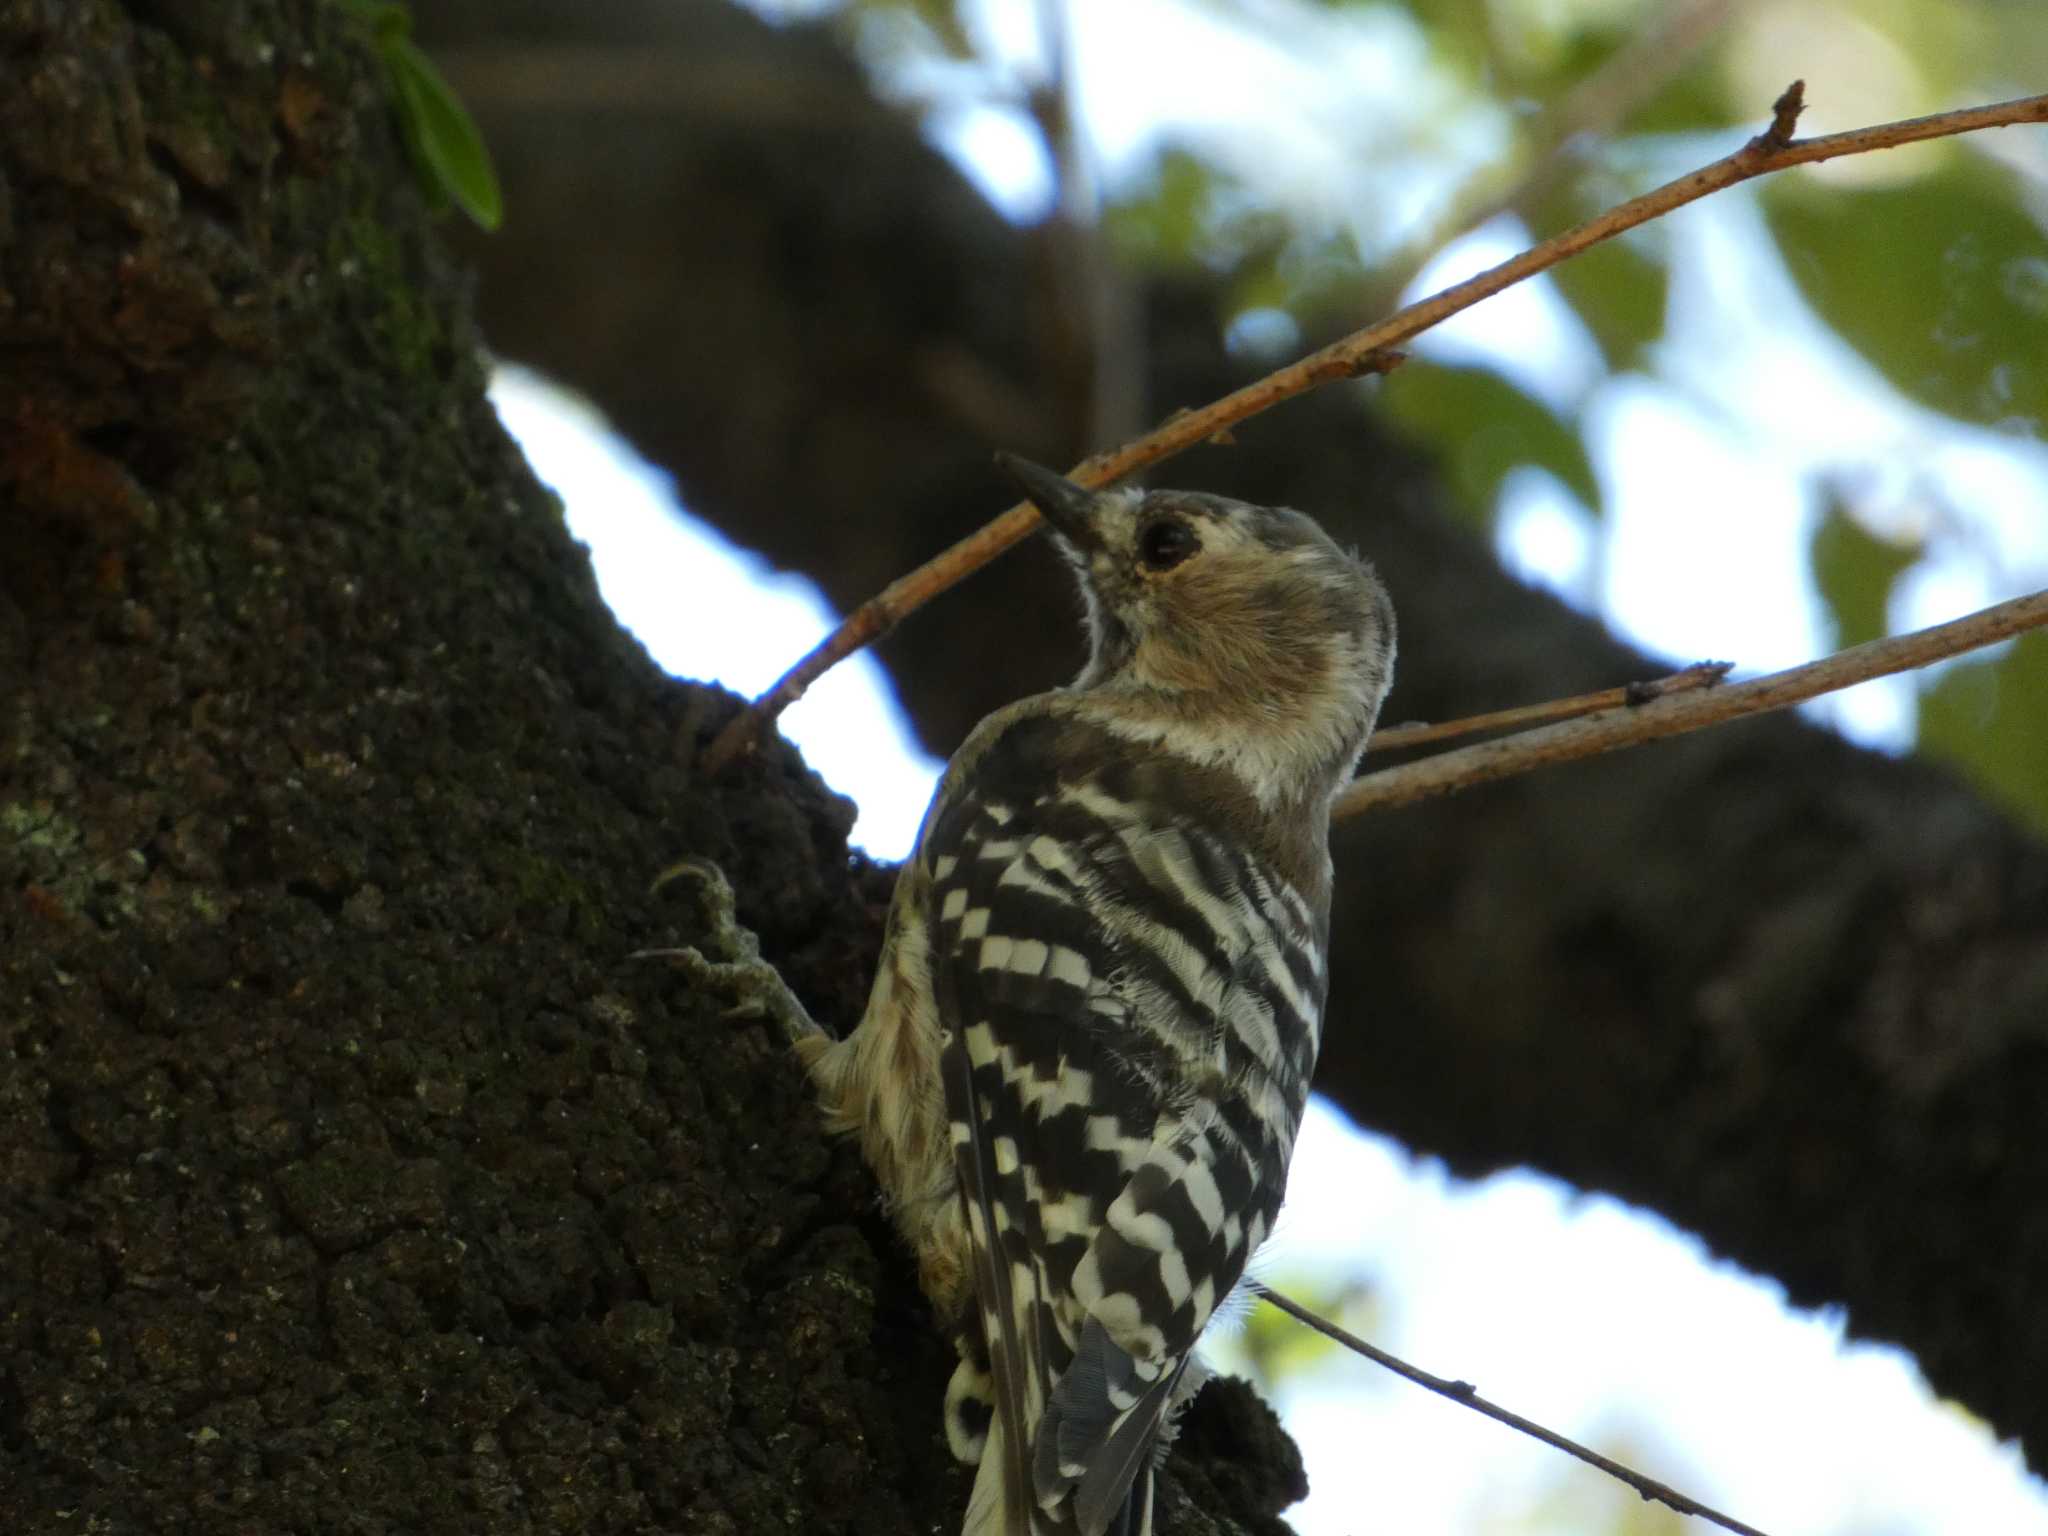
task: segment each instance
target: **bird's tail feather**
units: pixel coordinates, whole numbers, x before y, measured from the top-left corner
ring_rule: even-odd
[[[1047,1512],[1028,1497],[1017,1499],[1006,1469],[1006,1447],[1002,1444],[1004,1428],[999,1418],[992,1423],[962,1529],[962,1536],[1075,1536],[1079,1528],[1064,1513]],[[1140,1536],[1134,1528],[1130,1536]]]

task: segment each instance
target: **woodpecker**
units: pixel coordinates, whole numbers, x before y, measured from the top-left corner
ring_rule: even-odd
[[[699,976],[779,1019],[816,1084],[828,1124],[857,1136],[959,1356],[943,1411],[950,1450],[977,1470],[964,1536],[1144,1536],[1152,1530],[1153,1468],[1203,1373],[1193,1348],[1275,1222],[1318,1051],[1329,935],[1331,800],[1353,773],[1392,677],[1395,614],[1378,576],[1300,513],[1185,491],[1087,490],[1026,460],[998,457],[1041,513],[1080,580],[1091,649],[1073,684],[1002,708],[976,727],[950,763],[897,885],[872,996],[857,1028],[839,1040],[817,1027],[732,919],[732,895],[712,867],[698,864],[726,960],[675,951]]]

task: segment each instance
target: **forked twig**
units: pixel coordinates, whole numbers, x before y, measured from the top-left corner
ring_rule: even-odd
[[[1738,683],[1668,695],[1640,705],[1604,711],[1364,775],[1337,799],[1332,810],[1333,819],[1414,803],[1553,764],[1567,762],[1781,708],[1870,679],[1920,667],[2048,625],[2048,590],[1989,607],[1948,623],[1851,647],[1814,662]]]
[[[1718,685],[1732,668],[1731,662],[1698,662],[1664,678],[1634,683],[1552,701],[1506,709],[1433,724],[1409,724],[1374,731],[1367,747],[1367,753],[1405,749],[1492,731],[1522,731],[1541,725],[1578,718],[1595,712],[1622,707],[1640,708],[1658,697]]]
[[[1412,1382],[1563,1451],[1623,1482],[1646,1500],[1660,1502],[1682,1514],[1697,1515],[1741,1536],[1766,1536],[1759,1529],[1721,1513],[1664,1484],[1549,1429],[1480,1397],[1472,1383],[1442,1379],[1370,1344],[1266,1286],[1252,1281],[1249,1287],[1265,1301],[1336,1342]]]
[[[1178,412],[1152,431],[1114,450],[1092,456],[1070,471],[1069,478],[1090,487],[1113,481],[1183,451],[1318,385],[1388,369],[1400,360],[1394,349],[1442,320],[1619,233],[1729,186],[1789,167],[1992,127],[2048,121],[2048,94],[1801,140],[1790,137],[1803,101],[1803,83],[1795,82],[1775,104],[1771,126],[1726,157],[1630,200],[1505,262],[1331,344],[1199,410]],[[1023,502],[900,579],[863,605],[720,733],[705,754],[704,766],[715,771],[744,751],[761,728],[794,702],[831,667],[887,632],[902,618],[1030,534],[1040,525],[1037,510]]]

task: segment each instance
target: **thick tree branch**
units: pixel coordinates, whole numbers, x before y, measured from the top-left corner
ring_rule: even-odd
[[[1112,451],[1092,455],[1068,472],[1070,479],[1089,487],[1110,483],[1192,447],[1319,385],[1386,370],[1400,361],[1394,349],[1453,315],[1606,240],[1729,186],[1795,166],[1998,126],[2048,121],[2048,94],[1801,140],[1790,138],[1791,127],[1803,105],[1803,83],[1795,81],[1775,104],[1772,125],[1735,152],[1536,245],[1528,251],[1308,355],[1198,410],[1178,413],[1151,432]],[[888,587],[858,609],[722,732],[705,755],[705,766],[715,771],[746,749],[761,727],[799,699],[830,668],[889,631],[903,617],[1027,537],[1040,524],[1036,509],[1022,502]]]

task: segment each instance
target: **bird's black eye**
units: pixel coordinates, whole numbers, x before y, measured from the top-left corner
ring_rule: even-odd
[[[1194,527],[1179,518],[1162,518],[1148,524],[1140,531],[1138,543],[1140,557],[1147,568],[1156,571],[1165,571],[1181,563],[1200,549],[1200,541]]]

